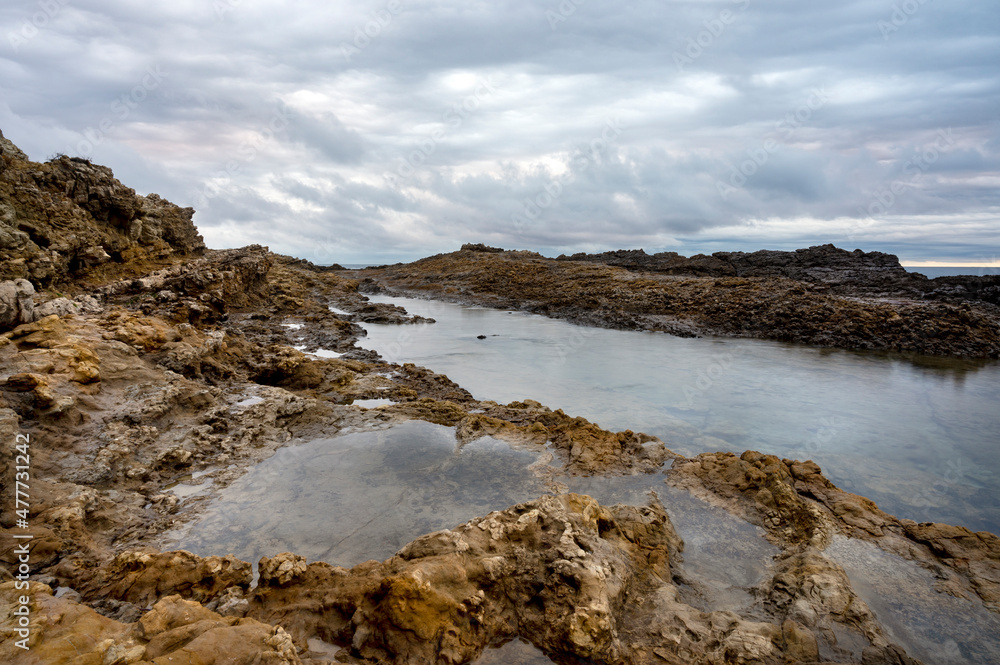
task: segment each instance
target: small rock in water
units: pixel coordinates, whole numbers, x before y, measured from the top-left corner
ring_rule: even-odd
[[[487,338],[487,336],[485,335],[480,335],[476,338],[482,340]]]

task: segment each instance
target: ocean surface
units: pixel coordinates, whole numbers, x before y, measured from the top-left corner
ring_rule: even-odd
[[[996,267],[975,267],[953,266],[934,267],[924,268],[903,266],[907,271],[920,273],[930,278],[934,278],[942,276],[965,275],[975,275],[979,276],[988,275],[1000,275],[1000,266]],[[362,269],[375,266],[385,265],[385,261],[380,263],[370,263],[340,264],[347,269]]]
[[[948,276],[970,275],[977,276],[991,276],[1000,275],[1000,267],[970,267],[954,266],[932,267],[904,267],[908,272],[919,273],[924,275],[931,279],[939,277]]]
[[[613,430],[631,429],[659,436],[669,448],[688,456],[702,452],[756,450],[786,458],[815,460],[836,485],[871,499],[890,514],[919,521],[937,521],[1000,534],[1000,362],[823,349],[768,341],[712,338],[684,339],[663,334],[587,328],[540,316],[417,299],[377,296],[372,301],[395,303],[412,313],[434,318],[438,323],[409,326],[365,324],[368,336],[359,342],[394,362],[412,362],[447,375],[478,398],[501,402],[532,399]]]

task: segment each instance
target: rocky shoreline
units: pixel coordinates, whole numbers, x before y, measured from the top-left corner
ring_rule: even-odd
[[[758,338],[826,347],[990,359],[1000,358],[1000,276],[928,278],[905,272],[895,256],[879,253],[848,252],[829,245],[789,252],[717,253],[711,256],[646,255],[641,249],[549,259],[531,251],[507,251],[482,245],[465,245],[460,251],[428,257],[412,263],[378,267],[349,273],[362,280],[362,291],[412,295],[497,308],[522,310],[583,324],[618,329],[656,331],[684,337],[705,336]]]
[[[642,327],[659,320],[659,330],[767,336],[788,310],[795,339],[819,344],[820,313],[809,319],[794,307],[832,308],[844,331],[831,334],[830,343],[996,358],[996,303],[951,295],[934,302],[893,305],[825,293],[787,276],[678,277],[581,259],[563,260],[474,248],[413,264],[360,272],[323,268],[258,247],[216,251],[205,249],[188,209],[126,188],[106,168],[67,158],[35,164],[0,135],[0,492],[0,660],[11,663],[472,663],[488,649],[522,638],[557,663],[853,663],[897,665],[916,664],[830,552],[844,542],[861,543],[933,575],[933,588],[921,589],[1000,614],[1000,538],[959,527],[899,520],[829,483],[815,464],[753,453],[712,453],[686,458],[669,451],[670,442],[632,431],[614,432],[530,400],[505,404],[478,400],[446,377],[410,364],[392,364],[356,345],[365,322],[413,325],[430,323],[393,306],[369,302],[362,292],[388,287],[539,311],[591,324]],[[156,547],[159,535],[197,517],[203,504],[282,447],[416,419],[454,428],[458,444],[488,436],[555,455],[562,477],[641,474],[665,470],[668,488],[758,527],[778,553],[737,611],[698,586],[670,515],[674,507],[655,495],[646,506],[606,505],[576,493],[549,494],[418,538],[390,558],[345,568],[278,551],[256,563],[222,552],[206,557]],[[25,529],[14,502],[19,434],[30,438],[30,487]],[[724,310],[756,306],[767,311],[758,327],[734,329]],[[212,491],[184,502],[171,487],[195,474],[212,481]],[[686,309],[657,310],[648,303],[684,292]],[[712,293],[749,294],[737,304],[710,305]],[[392,404],[368,409],[354,401],[389,398]],[[936,334],[905,336],[908,325]]]

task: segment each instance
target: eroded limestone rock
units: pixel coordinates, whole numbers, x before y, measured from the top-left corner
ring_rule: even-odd
[[[0,282],[0,330],[6,330],[35,320],[34,304],[33,299],[35,292],[34,288],[30,282],[24,279],[17,279]]]
[[[129,665],[133,663],[152,663],[156,665],[198,664],[261,665],[301,665],[295,646],[283,628],[263,624],[255,620],[221,616],[195,603],[173,595],[160,600],[138,622],[127,624],[105,617],[88,607],[73,601],[54,597],[49,587],[34,582],[27,591],[16,589],[13,581],[0,584],[0,660],[11,665],[52,665],[56,663],[73,663],[101,665]],[[31,628],[25,650],[18,646],[17,617],[14,613],[20,606],[20,597],[30,598]]]

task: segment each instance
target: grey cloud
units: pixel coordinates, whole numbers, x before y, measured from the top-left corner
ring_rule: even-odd
[[[977,256],[999,241],[987,220],[999,207],[1000,132],[995,119],[1000,102],[1000,44],[995,37],[1000,9],[982,2],[924,3],[899,25],[892,24],[892,4],[865,0],[810,5],[784,0],[606,4],[545,1],[468,2],[401,0],[394,14],[383,0],[345,5],[240,1],[141,6],[122,1],[73,0],[35,38],[15,50],[6,39],[39,5],[18,0],[0,9],[0,119],[5,133],[37,159],[78,146],[107,118],[115,124],[92,152],[125,182],[199,207],[196,220],[215,243],[265,242],[275,249],[328,260],[413,258],[483,237],[496,244],[557,251],[632,246],[688,252],[710,249],[755,249],[769,242],[798,246],[846,238],[851,219],[864,220],[864,248],[908,252],[915,258],[932,258],[936,247],[950,256]],[[939,129],[958,136],[883,213],[862,217],[882,187],[891,187]],[[717,185],[769,139],[779,147],[736,192],[721,197]],[[169,74],[123,117],[111,106],[141,83],[149,66]],[[606,120],[619,118],[624,131],[586,170],[574,159],[587,154]],[[800,110],[816,89],[830,94],[789,132],[778,129],[784,118]],[[515,223],[532,201],[540,211],[526,223]],[[487,95],[474,92],[484,79],[496,87]],[[937,231],[943,218],[954,221],[948,234]],[[271,124],[283,108],[288,122]],[[679,67],[674,54],[692,58]]]

